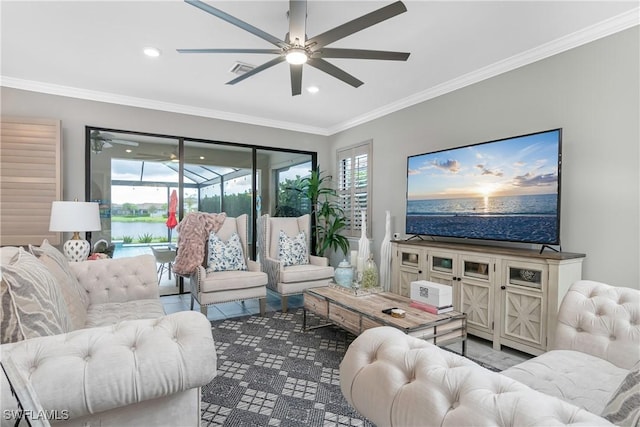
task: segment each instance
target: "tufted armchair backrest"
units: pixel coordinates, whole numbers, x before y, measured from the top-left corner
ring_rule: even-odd
[[[265,247],[267,251],[266,256],[273,259],[278,259],[279,247],[279,231],[282,230],[290,237],[294,237],[303,230],[305,233],[308,252],[310,249],[310,215],[307,214],[299,217],[272,217],[268,215],[263,215],[263,223],[266,243]]]
[[[573,284],[564,298],[559,310],[554,349],[575,350],[602,358],[621,368],[630,369],[640,358],[640,290],[612,286],[594,281],[582,280]]]

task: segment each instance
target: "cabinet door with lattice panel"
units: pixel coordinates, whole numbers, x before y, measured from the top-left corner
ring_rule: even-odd
[[[533,346],[544,350],[546,346],[545,339],[545,326],[546,313],[543,296],[542,292],[525,289],[514,286],[507,286],[503,293],[503,311],[502,320],[503,322],[501,334],[502,338],[513,340],[524,344]]]
[[[39,244],[46,238],[52,244],[56,245],[60,243],[60,233],[49,232],[51,201],[62,200],[61,151],[61,126],[59,120],[3,117],[1,119],[0,158],[0,190],[2,197],[0,208],[0,245],[16,245]]]

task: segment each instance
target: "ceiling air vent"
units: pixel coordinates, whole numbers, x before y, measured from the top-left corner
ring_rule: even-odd
[[[253,65],[249,64],[240,62],[236,62],[231,68],[229,71],[234,74],[238,75],[242,75],[254,69],[256,67]]]

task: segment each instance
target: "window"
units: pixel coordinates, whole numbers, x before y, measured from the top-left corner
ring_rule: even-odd
[[[372,141],[368,141],[357,145],[338,150],[337,154],[338,192],[342,209],[344,210],[347,225],[344,235],[355,237],[360,235],[362,227],[361,220],[361,211],[366,211],[366,224],[369,234],[371,229],[371,185],[370,181],[371,173],[371,167]]]

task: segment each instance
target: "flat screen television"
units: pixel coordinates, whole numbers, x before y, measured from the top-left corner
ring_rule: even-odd
[[[407,162],[406,235],[490,240],[553,245],[560,245],[560,200],[561,150],[562,128],[540,132],[439,151],[409,156]]]

